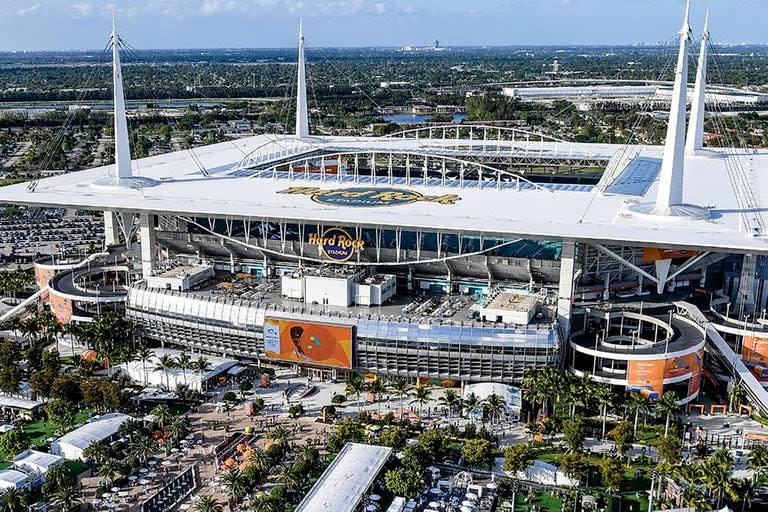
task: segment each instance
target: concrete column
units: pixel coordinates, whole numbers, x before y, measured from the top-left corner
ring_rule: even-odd
[[[146,278],[151,274],[156,262],[156,235],[154,221],[155,223],[155,215],[147,214],[140,214],[140,236],[142,271],[143,277]]]
[[[571,312],[573,299],[574,285],[576,245],[571,241],[564,241],[561,252],[560,271],[557,310],[557,320],[564,335],[566,344],[570,334]],[[561,349],[566,351],[566,346]]]
[[[104,211],[105,247],[112,247],[121,245],[120,236],[120,228],[116,212],[110,211]]]

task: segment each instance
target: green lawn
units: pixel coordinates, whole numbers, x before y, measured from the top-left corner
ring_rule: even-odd
[[[517,493],[515,500],[515,512],[527,512],[531,510],[531,507],[536,506],[543,512],[561,512],[562,508],[562,503],[561,499],[552,497],[552,495],[548,492],[544,492],[542,493],[537,493],[531,502],[526,503],[526,495],[523,493]]]
[[[45,444],[45,439],[53,437],[57,437],[55,433],[58,427],[58,425],[47,421],[40,420],[24,425],[23,429],[25,434],[30,440],[33,447],[39,446]],[[91,417],[91,411],[87,409],[77,413],[75,417],[75,424],[84,423]]]
[[[78,460],[65,460],[63,464],[66,468],[70,470],[73,475],[78,476],[84,472],[88,469],[88,465]]]

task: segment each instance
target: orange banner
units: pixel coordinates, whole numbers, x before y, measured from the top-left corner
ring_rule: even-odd
[[[659,260],[683,258],[689,258],[700,254],[696,251],[649,248],[643,248],[643,262],[646,263],[654,262]]]
[[[644,393],[652,399],[658,399],[662,393],[663,387],[663,382],[666,365],[666,360],[651,360],[649,361],[629,361],[627,374],[628,378],[628,387],[629,391]]]
[[[281,360],[335,367],[352,368],[352,327],[344,326],[273,319],[265,319],[264,326],[264,344],[267,357]]]
[[[745,336],[743,340],[742,355],[742,361],[749,363],[768,363],[768,339],[749,336]]]
[[[691,373],[697,373],[699,365],[698,362],[701,356],[697,353],[694,353],[683,356],[666,360],[664,379],[679,377]]]

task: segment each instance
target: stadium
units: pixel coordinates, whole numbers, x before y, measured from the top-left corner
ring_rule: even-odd
[[[761,382],[767,380],[768,328],[764,322],[767,190],[758,178],[768,167],[768,150],[703,147],[709,30],[703,32],[687,129],[687,72],[692,33],[687,14],[681,31],[667,136],[664,146],[576,144],[521,129],[464,124],[425,127],[377,138],[310,135],[308,123],[303,31],[299,37],[295,135],[260,135],[131,162],[117,31],[113,31],[116,164],[0,188],[0,203],[104,211],[105,253],[86,265],[41,263],[38,271],[55,313],[63,321],[86,321],[102,306],[125,311],[151,343],[247,360],[283,363],[317,379],[343,379],[351,371],[434,381],[447,386],[479,382],[520,383],[527,367],[559,366],[599,381],[657,397],[673,389],[685,404],[697,400],[704,374],[714,384],[742,382],[756,408],[768,413],[768,396]],[[596,169],[601,177],[595,186],[568,181],[568,169]],[[541,182],[525,176],[528,169],[544,169],[565,177]]]

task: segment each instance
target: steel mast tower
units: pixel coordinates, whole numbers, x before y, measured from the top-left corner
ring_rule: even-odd
[[[295,134],[296,138],[302,139],[309,136],[309,128],[307,104],[306,81],[305,65],[304,46],[303,20],[300,20],[299,28],[298,49],[298,65],[297,88],[296,115],[296,119]]]
[[[686,142],[686,154],[690,155],[694,155],[703,148],[706,88],[708,49],[710,39],[709,22],[709,13],[707,13],[704,29],[701,40],[701,45],[698,63],[696,80],[692,102],[691,113]]]

